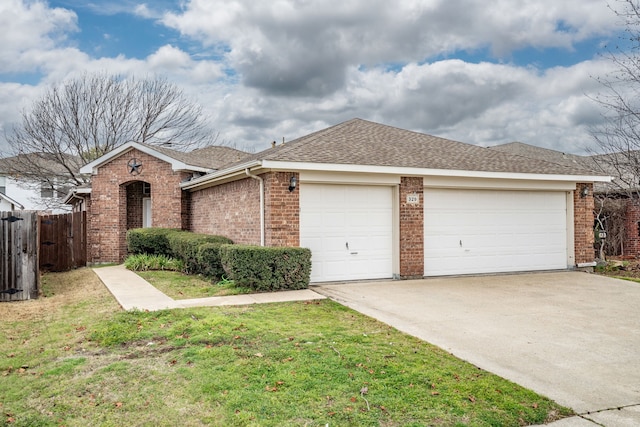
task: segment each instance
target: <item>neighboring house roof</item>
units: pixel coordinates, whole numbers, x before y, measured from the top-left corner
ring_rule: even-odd
[[[2,193],[0,193],[0,199],[7,201],[10,204],[15,208],[22,210],[24,209],[24,205],[23,205],[6,195]]]
[[[39,153],[28,153],[10,157],[0,158],[0,174],[11,175],[16,175],[15,170],[22,170],[26,167],[38,168],[40,172],[37,174],[41,175],[43,171],[53,176],[62,175],[67,175],[68,171],[61,163],[57,156],[50,153]],[[76,171],[81,167],[81,159],[77,156],[62,153],[58,155],[63,157],[66,164],[74,167]]]
[[[591,169],[592,165],[589,160],[590,157],[571,154],[549,149],[539,147],[519,142],[512,142],[510,143],[488,147],[491,149],[535,159],[543,160],[549,162],[556,163],[572,167],[575,166],[577,167]]]
[[[171,164],[173,170],[180,170],[200,172],[209,172],[217,169],[228,163],[236,162],[249,154],[248,153],[228,147],[218,146],[212,146],[199,149],[189,152],[181,152],[169,148],[151,145],[135,142],[129,142],[109,152],[84,166],[80,169],[81,173],[96,173],[97,168],[110,161],[114,158],[134,149],[138,150],[167,162]]]
[[[227,174],[235,173],[243,168],[285,168],[300,169],[309,165],[326,170],[376,172],[397,172],[427,175],[447,174],[451,175],[478,176],[483,173],[573,176],[582,179],[607,181],[610,177],[600,174],[576,164],[561,164],[504,152],[380,124],[356,118],[246,157],[241,161],[222,170],[184,184],[182,188],[192,188],[211,179],[217,179]],[[475,172],[467,174],[459,172]]]

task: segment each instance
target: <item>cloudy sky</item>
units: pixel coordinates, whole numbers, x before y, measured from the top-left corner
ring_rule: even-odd
[[[155,0],[145,3],[135,0],[0,0],[0,128],[8,133],[24,108],[52,85],[81,72],[104,71],[139,76],[160,75],[175,83],[207,111],[221,139],[245,149],[262,150],[273,140],[291,139],[355,117],[485,146],[517,141],[579,154],[592,143],[588,128],[601,120],[599,106],[588,97],[603,91],[594,78],[610,71],[611,63],[601,57],[605,46],[615,44],[622,27],[605,0],[306,0]]]

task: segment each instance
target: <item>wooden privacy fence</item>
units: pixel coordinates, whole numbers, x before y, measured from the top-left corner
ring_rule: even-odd
[[[37,297],[40,289],[38,257],[38,216],[36,212],[16,211],[12,212],[0,212],[0,301],[10,301],[25,300]]]
[[[86,265],[86,212],[76,212],[66,214],[46,215],[40,216],[40,258],[39,265],[42,270],[51,271],[65,271]]]

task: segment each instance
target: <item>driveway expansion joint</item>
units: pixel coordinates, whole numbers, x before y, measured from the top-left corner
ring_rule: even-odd
[[[614,406],[616,407],[606,408],[597,410],[587,411],[576,415],[583,417],[581,416],[585,415],[595,414],[597,413],[613,411],[617,410],[621,410],[634,407],[640,407],[640,404],[627,404],[629,405]]]

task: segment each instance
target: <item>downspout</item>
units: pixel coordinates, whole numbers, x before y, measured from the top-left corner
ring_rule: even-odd
[[[245,168],[245,172],[248,177],[255,179],[259,181],[260,189],[260,245],[265,247],[265,228],[264,205],[264,179],[259,176],[251,174],[249,168]]]

